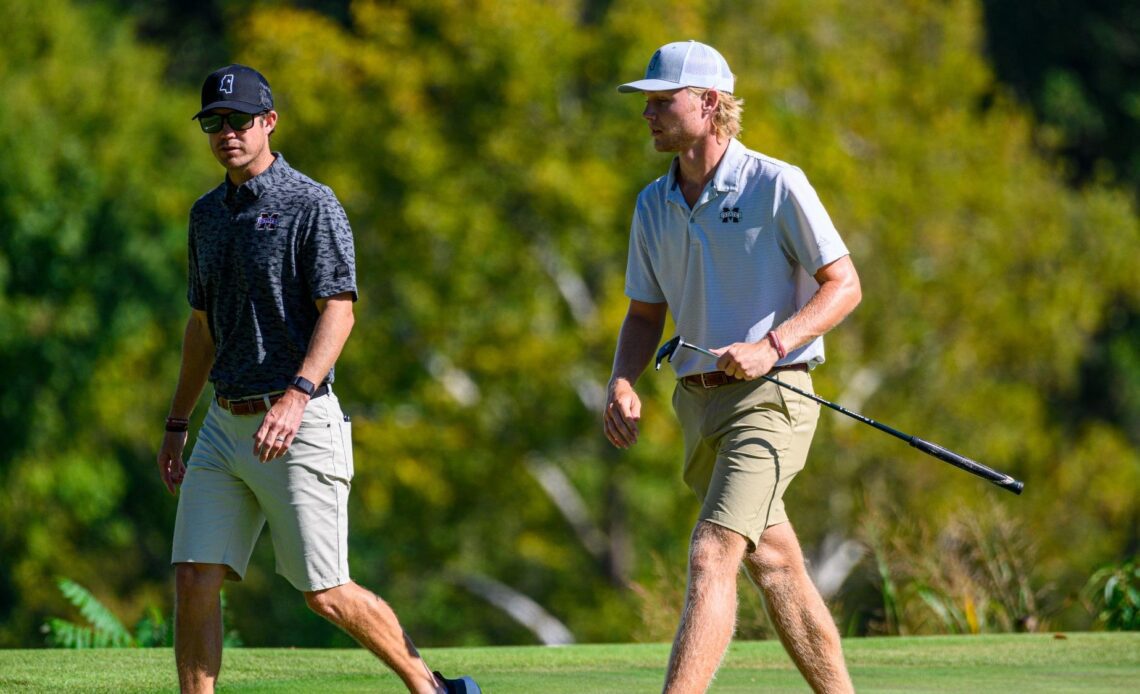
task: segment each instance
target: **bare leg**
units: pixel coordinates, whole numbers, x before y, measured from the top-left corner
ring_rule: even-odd
[[[338,626],[384,662],[401,678],[410,691],[419,694],[435,694],[443,690],[407,635],[402,629],[394,612],[382,599],[354,582],[324,590],[304,593],[307,604],[315,612]]]
[[[702,520],[694,530],[690,547],[689,582],[685,606],[672,649],[664,689],[667,694],[677,694],[706,691],[722,659],[734,632],[737,606],[736,575],[747,544],[744,537],[721,526]]]
[[[745,556],[745,567],[750,577],[762,592],[773,624],[785,648],[814,692],[853,692],[854,688],[846,667],[837,628],[821,596],[807,574],[801,549],[790,523],[781,523],[765,530],[756,549]]]
[[[220,592],[227,570],[224,565],[179,563],[176,570],[175,656],[181,691],[188,694],[212,694],[220,671],[222,651],[222,623]]]

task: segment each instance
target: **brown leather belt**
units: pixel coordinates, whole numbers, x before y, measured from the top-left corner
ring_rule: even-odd
[[[708,389],[730,384],[745,382],[745,379],[740,379],[729,375],[722,371],[713,371],[686,376],[681,379],[686,385],[698,386]],[[801,371],[805,372],[809,370],[807,364],[799,363],[774,367],[770,373],[785,371]]]
[[[219,405],[234,415],[241,416],[251,415],[266,412],[284,395],[285,391],[279,391],[259,396],[236,399],[228,399],[221,396],[215,396],[216,401]],[[312,396],[313,399],[326,395],[329,391],[329,386],[325,383],[315,390]]]

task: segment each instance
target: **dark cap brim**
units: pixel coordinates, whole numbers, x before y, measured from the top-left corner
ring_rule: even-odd
[[[204,107],[196,114],[191,119],[197,119],[215,109],[229,109],[235,111],[252,114],[257,114],[267,110],[264,106],[242,101],[217,101],[209,104]]]

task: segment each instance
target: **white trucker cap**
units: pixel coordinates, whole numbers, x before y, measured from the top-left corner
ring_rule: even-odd
[[[694,40],[666,44],[657,50],[649,62],[644,79],[624,84],[618,87],[619,92],[628,93],[640,91],[669,91],[685,87],[709,88],[731,94],[734,88],[735,79],[722,55],[712,47]]]

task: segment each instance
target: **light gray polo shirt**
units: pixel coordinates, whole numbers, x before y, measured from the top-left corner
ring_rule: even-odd
[[[756,342],[806,304],[819,288],[813,276],[821,267],[850,254],[810,183],[799,168],[748,149],[733,138],[711,180],[692,209],[686,204],[676,177],[678,162],[675,158],[668,174],[649,184],[638,197],[631,227],[625,293],[630,299],[650,303],[667,303],[678,331],[687,341],[712,349],[738,342]],[[673,365],[678,377],[715,370],[715,360],[688,349],[675,354]],[[824,362],[824,340],[820,337],[787,355],[779,364],[807,363],[812,366]]]

